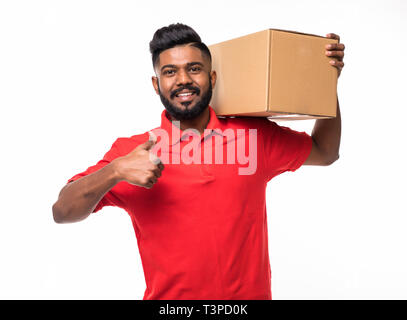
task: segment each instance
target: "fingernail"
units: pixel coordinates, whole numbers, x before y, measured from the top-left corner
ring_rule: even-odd
[[[147,132],[149,133],[149,140],[151,140],[155,142],[157,141],[157,137],[156,136],[152,131]]]
[[[329,63],[333,65],[334,63],[335,65],[335,61],[334,60],[330,60]]]

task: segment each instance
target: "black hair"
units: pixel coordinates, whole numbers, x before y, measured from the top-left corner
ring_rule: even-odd
[[[153,67],[155,67],[156,63],[161,52],[179,45],[189,44],[201,50],[203,55],[209,58],[209,61],[212,61],[210,52],[208,48],[201,40],[200,36],[190,27],[186,25],[179,23],[175,24],[170,24],[169,26],[158,29],[154,34],[153,38],[150,42],[150,51],[152,55],[152,59]]]

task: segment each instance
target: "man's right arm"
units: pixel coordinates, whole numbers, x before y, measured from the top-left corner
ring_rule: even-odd
[[[81,221],[90,215],[104,195],[118,183],[119,179],[114,161],[112,162],[97,171],[83,177],[64,186],[60,193],[57,202],[52,206],[54,222],[58,223],[65,223]]]
[[[81,221],[89,216],[106,193],[110,191],[118,182],[125,181],[134,185],[150,189],[157,181],[164,167],[160,161],[152,161],[152,157],[149,151],[157,141],[149,140],[137,147],[127,155],[115,159],[97,171],[83,177],[64,186],[60,192],[58,199],[52,207],[54,221],[57,223],[67,223]]]

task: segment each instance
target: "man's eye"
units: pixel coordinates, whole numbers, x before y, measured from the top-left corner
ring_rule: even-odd
[[[199,67],[192,67],[189,69],[193,72],[198,72],[202,69]]]
[[[166,70],[162,73],[165,75],[170,75],[175,71],[173,70]]]

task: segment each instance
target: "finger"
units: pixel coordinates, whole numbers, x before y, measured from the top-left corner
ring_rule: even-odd
[[[157,142],[157,138],[153,131],[150,131],[148,132],[149,136],[149,140],[151,140],[155,142]]]
[[[344,56],[344,52],[342,51],[326,51],[325,54],[330,57],[337,58],[340,60],[342,60]]]
[[[149,160],[155,165],[159,165],[157,164],[161,163],[161,159],[155,154],[153,152],[149,152]]]
[[[157,182],[157,178],[155,175],[149,179],[149,183],[154,184]]]
[[[331,43],[333,44],[329,44],[325,45],[325,49],[330,50],[335,50],[344,51],[345,49],[345,45],[341,43]]]
[[[154,174],[156,178],[160,178],[162,174],[161,171],[161,169],[160,171],[157,167],[157,169],[153,171]]]
[[[344,67],[344,65],[345,65],[343,61],[330,60],[329,63],[334,66],[336,67],[340,66],[338,67]]]
[[[337,68],[340,72],[344,66],[345,65],[343,61],[339,61],[331,60],[329,63],[333,66]]]
[[[160,177],[163,170],[164,166],[163,167],[162,163],[159,163],[153,170],[154,173],[160,174]]]
[[[149,150],[156,144],[157,140],[156,136],[150,130],[149,135],[149,140],[148,140],[144,143],[140,145],[141,148],[145,150]]]
[[[143,149],[148,151],[149,150],[155,145],[155,141],[151,140],[147,140],[147,141],[140,145],[139,144],[139,148]]]
[[[144,188],[151,189],[153,185],[153,183],[149,182],[151,183],[149,183],[143,186],[146,187]]]
[[[340,39],[340,36],[334,33],[329,33],[325,35],[327,36],[325,37],[332,39],[337,39],[339,43]]]

